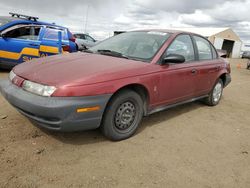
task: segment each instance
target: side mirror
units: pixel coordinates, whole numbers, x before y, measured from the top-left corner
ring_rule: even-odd
[[[178,64],[176,63],[184,63],[185,61],[185,57],[181,55],[175,54],[169,54],[171,55],[167,55],[163,60],[162,64],[174,63]]]

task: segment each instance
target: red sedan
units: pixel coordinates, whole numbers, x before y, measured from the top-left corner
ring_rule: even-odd
[[[0,81],[0,90],[4,97],[20,112],[41,127],[58,131],[74,131],[94,129],[100,127],[106,137],[112,140],[120,140],[125,139],[133,135],[141,122],[142,117],[174,106],[201,99],[211,106],[217,105],[221,99],[223,88],[231,82],[230,71],[230,65],[223,59],[219,58],[214,46],[205,38],[195,34],[178,31],[162,30],[144,30],[124,33],[106,40],[82,53],[67,54],[38,59],[19,65],[12,70],[8,80]]]

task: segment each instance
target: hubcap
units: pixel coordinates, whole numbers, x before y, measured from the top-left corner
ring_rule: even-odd
[[[118,108],[115,115],[115,127],[118,129],[123,131],[129,128],[130,128],[133,123],[135,119],[136,114],[136,110],[134,104],[131,102],[124,102],[126,103],[122,103]]]
[[[215,87],[213,91],[213,98],[214,102],[218,102],[220,100],[222,93],[222,84],[219,82],[218,82]]]

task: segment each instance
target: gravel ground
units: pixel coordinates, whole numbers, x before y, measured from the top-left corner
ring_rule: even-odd
[[[230,60],[232,68],[232,82],[224,91],[223,99],[217,107],[209,107],[197,102],[181,106],[146,117],[143,121],[136,135],[130,139],[119,142],[112,142],[105,139],[99,131],[92,131],[66,134],[43,131],[35,127],[12,107],[0,95],[0,187],[98,187],[102,188],[123,187],[185,187],[228,188],[232,187],[243,188],[250,187],[250,82],[250,71],[245,69],[246,60]],[[0,78],[7,78],[7,72],[0,71]]]

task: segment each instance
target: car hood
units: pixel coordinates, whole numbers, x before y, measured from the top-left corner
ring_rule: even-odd
[[[57,86],[72,86],[92,84],[113,80],[118,79],[139,75],[145,73],[144,67],[149,67],[150,63],[148,63],[120,58],[97,54],[85,53],[78,52],[78,53],[65,54],[52,56],[44,58],[35,59],[17,66],[13,70],[17,75],[27,80],[46,85]]]

